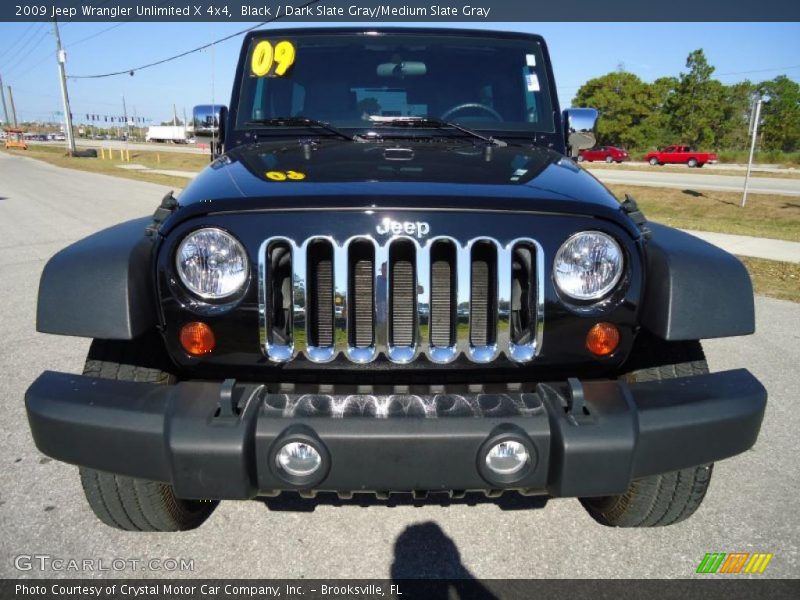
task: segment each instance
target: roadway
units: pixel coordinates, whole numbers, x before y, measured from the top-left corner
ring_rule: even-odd
[[[603,168],[593,169],[589,166],[587,170],[605,184],[623,184],[635,186],[662,187],[681,189],[734,192],[742,193],[745,179],[743,175],[727,175],[701,173],[687,168],[686,173],[668,172],[659,172],[658,167],[652,167],[652,170],[636,170],[620,168]],[[751,176],[749,184],[749,194],[770,194],[792,196],[800,196],[800,178],[786,178]]]
[[[797,432],[800,428],[795,378],[800,358],[800,305],[761,297],[756,300],[758,333],[751,337],[706,342],[707,353],[713,371],[748,366],[770,391],[770,402],[759,441],[752,451],[718,464],[705,503],[692,519],[671,527],[646,530],[619,530],[601,527],[588,516],[577,501],[507,498],[500,501],[426,502],[417,507],[407,502],[354,501],[350,502],[300,500],[224,502],[201,529],[181,534],[132,534],[115,531],[96,521],[84,502],[76,468],[41,456],[32,442],[22,404],[25,388],[44,368],[79,373],[89,344],[86,339],[51,336],[34,332],[37,283],[44,263],[54,252],[89,233],[127,219],[151,213],[167,187],[60,168],[26,158],[0,153],[0,328],[0,388],[5,408],[0,444],[0,577],[54,576],[53,571],[16,571],[12,563],[19,554],[44,554],[60,558],[175,558],[194,559],[194,577],[294,577],[317,578],[464,576],[487,578],[558,577],[570,578],[692,577],[705,552],[769,552],[775,555],[763,577],[796,577],[800,569],[800,471],[797,467]],[[122,570],[104,576],[181,576],[177,574]],[[59,572],[59,576],[80,577],[80,572]]]

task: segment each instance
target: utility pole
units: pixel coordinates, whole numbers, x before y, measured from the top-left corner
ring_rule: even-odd
[[[5,94],[3,90],[2,77],[0,74],[0,96],[2,96],[2,102],[4,117],[4,123],[11,125],[10,124],[8,110],[7,108]]]
[[[752,137],[747,170],[744,185],[741,207],[744,208],[746,204],[750,176],[756,142],[762,103],[762,99],[759,98],[756,102],[754,111],[755,115],[752,121]]]
[[[176,106],[177,105],[173,104],[173,126],[177,126],[177,113]]]
[[[130,125],[127,111],[125,97],[123,93],[122,97],[123,109],[123,113],[125,121],[126,127],[126,142],[130,142]]]
[[[18,126],[18,124],[13,95],[11,86],[9,84],[8,89],[9,102],[11,107],[13,123],[13,125],[16,129]]]
[[[66,137],[68,154],[71,156],[75,154],[76,150],[72,126],[72,118],[67,86],[65,70],[66,54],[62,47],[57,21],[54,18],[53,23],[56,45],[63,104],[64,104],[65,131]]]

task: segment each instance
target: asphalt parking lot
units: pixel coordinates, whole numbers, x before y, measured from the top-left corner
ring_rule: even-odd
[[[32,444],[24,411],[22,394],[42,369],[80,372],[89,340],[49,336],[34,332],[35,302],[39,275],[47,257],[74,240],[122,220],[151,213],[166,190],[160,186],[64,169],[0,152],[0,387],[5,411],[0,444],[0,577],[86,576],[92,573],[16,570],[15,556],[37,554],[66,559],[171,558],[193,560],[194,570],[180,575],[199,577],[264,577],[319,578],[465,576],[488,578],[556,577],[574,578],[691,577],[706,552],[769,552],[775,555],[763,577],[797,577],[800,573],[800,470],[797,466],[798,436],[797,379],[800,362],[800,305],[757,297],[758,333],[752,337],[711,341],[705,344],[712,371],[747,366],[762,380],[771,395],[760,439],[752,451],[717,465],[707,499],[694,518],[673,527],[646,530],[617,530],[598,526],[575,500],[524,499],[507,496],[499,501],[427,502],[417,507],[405,500],[385,502],[282,499],[278,501],[225,502],[200,530],[179,534],[130,534],[110,529],[96,521],[84,502],[75,467],[44,458]],[[125,570],[103,576],[151,577],[176,573]]]

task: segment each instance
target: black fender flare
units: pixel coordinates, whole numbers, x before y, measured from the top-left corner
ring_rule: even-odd
[[[94,338],[125,340],[133,339],[155,327],[157,323],[153,269],[154,236],[146,235],[145,229],[154,222],[152,217],[144,217],[119,224],[91,235],[65,248],[53,256],[44,267],[39,283],[36,330],[45,333]]]
[[[681,231],[655,223],[647,223],[653,235],[646,243],[646,281],[641,322],[643,328],[668,341],[703,339],[747,335],[755,331],[754,295],[750,277],[745,267],[736,257],[713,245]]]

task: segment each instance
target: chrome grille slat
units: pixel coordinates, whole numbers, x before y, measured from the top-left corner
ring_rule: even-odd
[[[508,348],[511,338],[512,267],[512,258],[513,245],[497,248],[497,300],[496,348]]]
[[[291,306],[292,318],[292,357],[296,356],[298,352],[304,352],[307,346],[308,332],[306,327],[307,319],[307,300],[308,296],[307,275],[307,250],[310,240],[299,246],[293,243],[291,244],[292,282],[292,302]]]
[[[472,271],[471,264],[471,252],[472,242],[463,247],[458,245],[456,255],[456,346],[457,352],[469,356],[471,347],[470,339],[471,331],[471,275]]]
[[[350,362],[369,363],[383,354],[393,363],[409,363],[422,354],[435,363],[449,363],[462,354],[475,363],[490,363],[504,353],[511,361],[525,363],[534,359],[541,350],[544,315],[544,257],[541,247],[534,239],[516,239],[504,245],[491,238],[477,238],[462,244],[450,238],[436,238],[423,242],[402,235],[380,243],[366,236],[340,241],[321,236],[309,238],[299,245],[286,237],[270,237],[259,247],[258,290],[262,349],[271,362],[287,362],[301,353],[314,362],[328,362],[343,354]],[[282,308],[290,308],[291,339],[287,344],[283,328],[273,337],[270,311],[275,309],[269,295],[278,283],[271,280],[270,253],[276,243],[291,248],[291,303]],[[517,243],[531,247],[535,272],[529,275],[528,291],[534,286],[530,302],[534,305],[517,342],[511,322],[514,253]],[[440,247],[436,252],[439,259],[432,259],[432,248],[439,243],[451,244],[445,261]],[[390,254],[391,244],[404,244],[402,257]],[[329,245],[321,255],[310,249],[318,241]],[[473,262],[476,243],[484,249]],[[409,241],[413,246],[414,258],[408,250]],[[360,244],[354,254],[352,244]]]
[[[416,264],[415,272],[416,276],[417,307],[416,314],[416,334],[417,352],[428,355],[430,348],[430,328],[432,294],[431,287],[431,264],[430,260],[431,250],[431,243],[418,245],[415,256]]]
[[[333,257],[334,318],[334,345],[335,353],[346,353],[349,345],[348,340],[348,328],[349,296],[348,289],[349,285],[348,268],[348,260],[349,244],[345,242],[342,246],[334,244]]]

